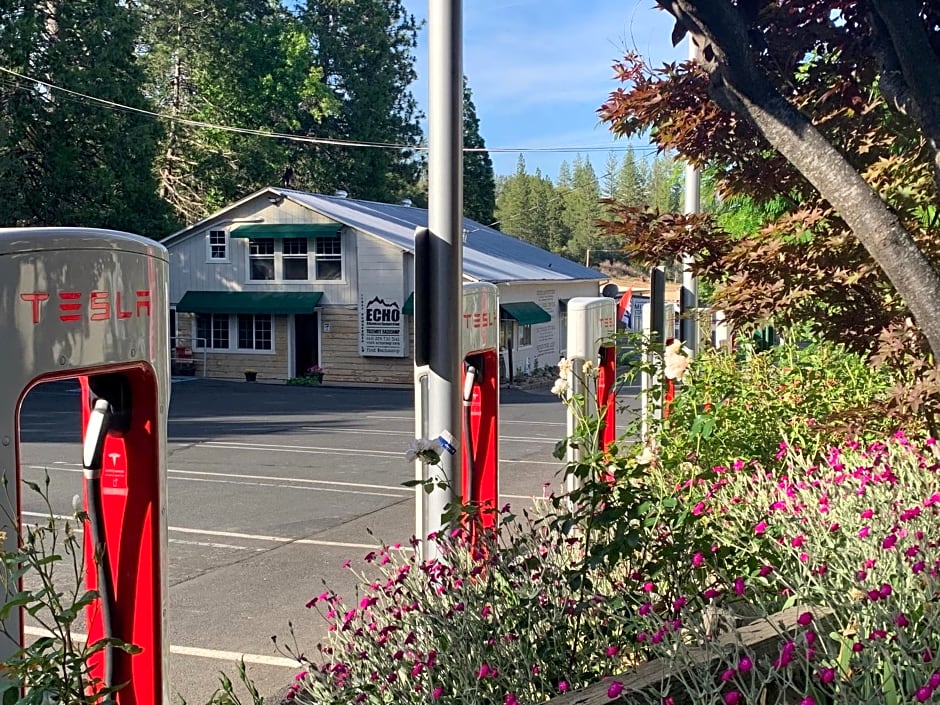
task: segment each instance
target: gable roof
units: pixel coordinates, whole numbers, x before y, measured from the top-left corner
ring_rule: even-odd
[[[560,280],[600,280],[608,278],[601,273],[472,220],[464,217],[463,267],[464,275],[474,280],[493,282]],[[191,235],[229,211],[263,195],[281,196],[343,224],[393,244],[408,252],[414,252],[414,228],[428,226],[428,210],[409,206],[366,201],[336,196],[327,196],[287,189],[269,187],[253,194],[198,222],[165,238],[161,243],[168,246]]]

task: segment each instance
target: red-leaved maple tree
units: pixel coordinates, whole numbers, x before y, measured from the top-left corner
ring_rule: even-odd
[[[614,67],[623,84],[598,111],[615,134],[625,136],[647,132],[658,146],[715,175],[719,196],[729,202],[743,198],[757,204],[774,203],[774,215],[761,230],[743,238],[721,230],[710,217],[652,213],[612,203],[604,226],[609,234],[625,237],[636,256],[653,263],[693,254],[696,274],[716,285],[715,301],[735,322],[773,320],[781,325],[809,321],[822,334],[906,370],[900,395],[914,412],[940,383],[935,364],[940,352],[940,213],[940,4],[934,0],[659,0],[657,4],[675,16],[674,42],[690,35],[700,50],[700,60],[653,69],[634,53]]]

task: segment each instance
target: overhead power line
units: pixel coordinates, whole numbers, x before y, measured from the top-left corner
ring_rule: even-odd
[[[151,118],[173,122],[195,128],[249,135],[265,138],[321,145],[406,151],[428,151],[427,144],[413,145],[378,142],[348,140],[281,133],[267,130],[224,125],[159,113],[79,92],[39,79],[0,66],[0,71],[22,81],[26,81],[52,91],[57,91],[76,99],[107,109],[143,115]],[[648,145],[597,145],[537,147],[492,147],[464,148],[464,153],[562,153],[636,151],[656,151],[656,147]]]

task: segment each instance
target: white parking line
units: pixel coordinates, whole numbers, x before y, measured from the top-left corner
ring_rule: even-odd
[[[218,660],[229,661],[236,663],[243,659],[246,664],[296,668],[302,668],[296,661],[288,658],[254,654],[247,654],[238,652],[192,647],[170,645],[169,649],[171,654],[187,656],[193,656]],[[28,626],[24,626],[23,630],[25,634],[31,636],[44,637],[55,636],[52,632],[42,628]],[[72,639],[79,642],[87,642],[87,634],[71,632]]]
[[[500,425],[516,424],[525,425],[539,425],[565,427],[567,422],[524,421],[520,420],[512,420],[500,419]],[[404,420],[414,422],[414,416],[390,415],[367,415],[363,418],[386,420]]]
[[[341,548],[350,548],[372,550],[380,548],[379,544],[371,544],[348,542],[343,542],[264,535],[203,529],[168,526],[167,530],[171,532],[227,538],[237,538],[254,541],[261,541],[283,545],[289,544],[310,545]],[[50,514],[24,511],[21,516],[28,516],[48,518]],[[53,514],[52,518],[62,520],[73,520],[74,516]],[[202,545],[215,546],[208,543]]]
[[[413,433],[405,431],[377,430],[370,429],[348,428],[333,427],[325,428],[320,427],[302,426],[299,430],[315,432],[344,433],[360,435],[385,435],[396,436],[406,438],[414,438]],[[541,443],[556,443],[557,439],[550,437],[514,436],[500,436],[500,440],[511,440],[520,442]]]

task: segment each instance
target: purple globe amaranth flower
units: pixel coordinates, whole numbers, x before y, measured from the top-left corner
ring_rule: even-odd
[[[739,691],[734,690],[729,692],[724,695],[723,700],[726,705],[741,705],[744,701],[742,696]]]
[[[728,668],[721,673],[720,678],[721,681],[726,682],[731,681],[735,677],[736,673],[734,669]]]
[[[753,666],[751,659],[744,655],[739,661],[737,665],[737,669],[739,673],[747,673],[752,670]]]
[[[882,549],[888,550],[892,548],[896,545],[897,541],[897,535],[893,534],[890,534],[884,538],[882,542]]]
[[[933,689],[928,686],[921,686],[915,693],[915,698],[918,702],[922,703],[928,701],[932,697],[933,693]]]
[[[698,552],[693,555],[692,560],[692,566],[696,568],[701,567],[704,562],[704,557],[702,553]]]
[[[859,530],[858,535],[861,538],[866,538],[870,533],[870,527],[866,525],[867,526],[864,526]]]
[[[623,685],[620,681],[616,681],[611,682],[607,690],[607,695],[609,699],[613,699],[618,698],[623,691]]]
[[[909,619],[907,617],[904,613],[899,613],[895,619],[895,624],[900,628],[904,628],[910,625]]]
[[[805,696],[799,703],[799,705],[816,705],[816,702],[813,696]]]
[[[615,656],[619,651],[619,647],[615,645],[610,645],[605,650],[605,656],[610,657]]]
[[[859,653],[863,651],[865,647],[862,642],[857,641],[853,643],[852,648],[853,653]]]
[[[558,684],[558,690],[562,693],[566,693],[569,689],[569,685],[567,681],[561,680]]]
[[[835,668],[828,667],[820,669],[818,673],[819,679],[825,684],[831,684],[835,679],[837,674]]]
[[[813,620],[813,614],[810,612],[803,612],[798,616],[797,621],[801,626],[808,626]]]
[[[891,585],[887,583],[883,583],[879,589],[879,593],[882,598],[885,599],[891,595],[893,591]]]
[[[925,648],[922,654],[922,660],[924,664],[932,662],[933,658],[933,651],[929,648]]]
[[[433,700],[437,700],[442,696],[444,692],[444,688],[442,686],[438,686],[433,689],[431,696]]]
[[[516,695],[510,692],[505,695],[504,700],[504,705],[518,705],[518,701]]]
[[[931,676],[929,680],[929,686],[934,689],[940,687],[940,672],[934,672]]]
[[[761,535],[765,533],[768,527],[768,526],[766,521],[761,521],[755,525],[754,530],[754,534]]]

